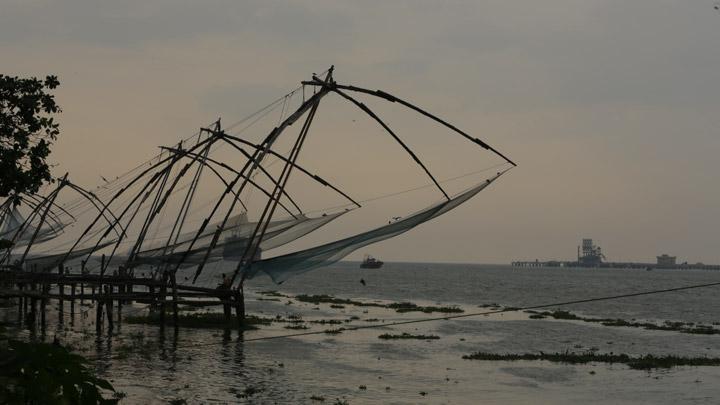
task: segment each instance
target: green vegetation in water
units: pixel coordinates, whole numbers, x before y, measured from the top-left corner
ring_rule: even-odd
[[[338,298],[327,295],[303,295],[305,294],[294,297],[297,301],[317,304],[323,303],[332,305],[330,306],[336,308],[342,305],[351,305],[365,307],[374,307],[394,309],[398,313],[413,312],[419,312],[430,313],[434,312],[449,313],[461,313],[465,311],[455,306],[444,307],[430,306],[422,306],[409,302],[405,302],[386,304],[367,302],[363,302],[347,299]]]
[[[390,340],[412,339],[425,340],[436,340],[441,338],[435,335],[415,335],[407,333],[403,333],[401,334],[383,334],[378,336],[379,339]]]
[[[544,353],[502,354],[479,352],[463,356],[463,359],[493,361],[543,360],[552,362],[572,364],[584,364],[596,362],[614,364],[612,363],[627,364],[631,369],[642,370],[647,370],[659,368],[670,368],[678,366],[720,366],[720,358],[698,357],[683,357],[670,355],[666,356],[660,356],[646,355],[637,357],[633,357],[626,354],[599,354],[592,351],[581,353],[568,352],[549,354]]]
[[[269,290],[265,291],[261,291],[257,293],[263,295],[268,296],[282,298],[292,298],[291,296],[284,294],[277,292],[279,291],[273,290]]]
[[[343,321],[334,319],[323,319],[319,320],[311,320],[307,322],[318,324],[323,324],[335,325],[344,323]]]
[[[228,326],[228,322],[222,313],[203,312],[199,313],[186,314],[180,313],[178,316],[178,325],[182,327],[197,328],[223,328]],[[146,315],[127,316],[124,321],[131,324],[160,324],[160,315],[157,313],[151,313]],[[243,330],[252,330],[257,329],[257,325],[269,325],[274,320],[272,319],[249,315],[244,318]],[[173,315],[165,315],[165,325],[173,325]],[[232,317],[230,323],[231,326],[235,327],[236,318]]]
[[[402,302],[400,303],[394,303],[387,305],[387,308],[395,309],[398,313],[413,312],[417,312],[430,313],[434,312],[449,313],[460,313],[465,312],[458,307],[454,306],[445,307],[427,306],[419,306],[413,303],[407,302]]]
[[[327,295],[307,295],[304,294],[295,296],[295,299],[301,302],[305,302],[309,303],[318,304],[322,303],[340,305],[352,305],[356,306],[377,307],[386,307],[386,305],[375,303],[366,303],[347,299],[343,299],[334,297]]]
[[[340,328],[336,329],[330,329],[324,330],[324,333],[333,335],[342,333],[345,329],[343,328]]]
[[[666,321],[660,324],[649,322],[634,322],[621,319],[603,318],[589,318],[578,316],[568,311],[560,310],[551,312],[547,311],[542,312],[528,311],[532,314],[528,318],[535,319],[543,319],[549,317],[562,320],[577,320],[585,322],[599,323],[604,326],[619,327],[636,327],[651,330],[674,331],[691,334],[705,334],[709,335],[716,334],[720,334],[720,330],[709,325],[682,322]]]
[[[303,325],[299,324],[294,324],[290,325],[286,325],[284,328],[286,329],[297,330],[304,330],[309,329],[308,326]]]
[[[310,400],[314,401],[323,402],[325,401],[325,398],[321,396],[316,395],[312,395],[310,398]]]

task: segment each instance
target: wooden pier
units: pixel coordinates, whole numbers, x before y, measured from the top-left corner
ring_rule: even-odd
[[[243,327],[245,319],[244,297],[241,291],[232,289],[216,289],[178,284],[171,275],[166,274],[159,279],[121,275],[74,274],[68,273],[60,266],[57,273],[46,273],[22,271],[14,269],[0,269],[0,299],[17,299],[18,313],[18,321],[33,327],[37,324],[44,330],[46,322],[47,306],[50,300],[57,300],[58,306],[59,322],[63,322],[65,311],[65,301],[69,303],[69,312],[73,320],[76,313],[76,302],[83,304],[87,301],[94,303],[96,331],[99,335],[103,331],[106,320],[108,331],[112,331],[116,325],[122,322],[123,307],[135,302],[149,304],[151,311],[156,311],[159,315],[159,326],[164,329],[166,322],[165,316],[171,314],[172,318],[171,324],[177,329],[179,305],[193,307],[222,306],[228,329],[234,326],[239,329]],[[235,312],[235,323],[232,314],[233,308]]]

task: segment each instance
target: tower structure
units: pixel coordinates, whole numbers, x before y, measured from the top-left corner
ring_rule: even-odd
[[[587,267],[595,267],[599,266],[602,262],[604,258],[601,247],[595,245],[592,239],[584,238],[582,241],[582,245],[578,247],[578,262],[580,266]]]

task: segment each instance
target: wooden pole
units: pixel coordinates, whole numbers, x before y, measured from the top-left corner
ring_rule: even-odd
[[[173,272],[171,278],[172,285],[173,301],[173,320],[174,328],[177,329],[179,325],[178,326],[179,321],[178,310],[178,295],[176,279],[175,272]]]
[[[19,292],[20,292],[18,300],[18,323],[22,323],[24,311],[24,298],[22,294],[23,288],[22,282],[17,284],[18,288]]]
[[[244,295],[241,290],[237,289],[234,294],[237,323],[238,330],[242,330],[245,324],[245,314],[244,299]]]
[[[22,309],[23,317],[25,317],[27,313],[27,308],[28,304],[27,297],[23,296],[25,295],[23,293],[22,300]],[[25,287],[24,283],[22,286],[21,284],[21,291],[24,291]]]
[[[82,298],[84,295],[85,290],[84,287],[84,283],[80,282],[80,291],[81,297],[80,301],[81,305],[84,304],[84,299]],[[81,273],[84,277],[86,274],[86,261],[82,259],[81,264]]]
[[[108,332],[111,333],[114,327],[113,316],[113,305],[112,300],[110,297],[113,287],[112,285],[105,285],[105,303],[107,315],[108,323]]]
[[[166,298],[167,276],[167,272],[163,272],[163,281],[160,287],[159,293],[160,309],[160,326],[161,330],[164,330],[165,322],[165,318],[166,304],[165,302]]]
[[[117,306],[117,317],[118,327],[120,327],[121,320],[122,316],[122,305],[123,301],[122,299],[118,299]],[[123,288],[123,286],[121,285],[119,287],[118,285],[118,290],[124,289]],[[120,293],[120,291],[117,292]]]
[[[40,320],[42,333],[44,334],[46,327],[46,314],[47,296],[49,288],[49,284],[43,284],[42,287],[41,310],[41,322]]]
[[[75,294],[76,284],[73,283],[69,286],[71,286],[71,300],[70,305],[71,311],[71,321],[75,314],[74,308],[75,310]]]
[[[96,332],[98,335],[101,334],[102,330],[102,323],[103,301],[100,297],[96,297]],[[95,288],[93,285],[93,296]]]
[[[58,323],[62,325],[64,317],[63,311],[64,313],[64,298],[63,300],[64,292],[64,285],[60,282],[58,284],[58,288],[60,297],[58,301]],[[64,266],[62,263],[58,265],[58,274],[62,276],[64,275]]]
[[[35,296],[33,295],[30,300],[30,313],[27,320],[27,323],[30,329],[35,329],[36,319],[36,314],[37,300]],[[30,284],[30,291],[35,292],[37,287],[35,283]]]

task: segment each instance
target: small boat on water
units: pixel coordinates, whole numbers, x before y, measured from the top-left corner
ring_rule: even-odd
[[[375,269],[380,268],[383,266],[384,262],[373,257],[373,256],[369,255],[365,255],[365,256],[363,260],[360,265],[360,268],[366,268]]]

